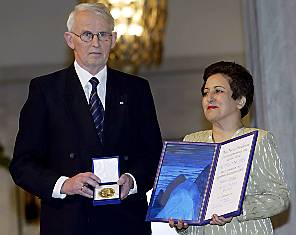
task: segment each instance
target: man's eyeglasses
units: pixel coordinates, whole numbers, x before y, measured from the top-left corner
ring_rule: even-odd
[[[91,42],[93,39],[95,35],[97,36],[99,41],[106,41],[110,40],[110,38],[112,35],[112,33],[106,32],[97,32],[99,33],[95,34],[89,31],[87,31],[83,32],[83,33],[79,35],[73,32],[70,33],[72,33],[78,37],[80,37],[81,40],[85,42]]]

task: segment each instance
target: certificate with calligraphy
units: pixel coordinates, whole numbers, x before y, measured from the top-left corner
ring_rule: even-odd
[[[164,222],[168,222],[169,218],[173,218],[176,222],[180,219],[189,224],[201,225],[209,223],[213,214],[223,215],[225,217],[236,216],[242,213],[242,204],[251,167],[254,152],[258,134],[258,130],[221,143],[185,142],[165,142],[162,153],[157,172],[146,218],[147,221]]]

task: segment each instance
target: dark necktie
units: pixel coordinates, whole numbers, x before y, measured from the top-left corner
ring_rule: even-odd
[[[102,143],[103,130],[104,114],[104,109],[100,99],[97,93],[97,87],[99,83],[98,79],[96,77],[92,77],[89,81],[90,82],[92,86],[92,90],[90,96],[89,103],[90,109],[98,135]]]

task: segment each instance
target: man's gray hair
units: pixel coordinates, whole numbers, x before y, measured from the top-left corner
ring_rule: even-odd
[[[106,20],[110,27],[113,32],[114,28],[114,19],[110,13],[109,9],[103,4],[101,3],[82,3],[77,5],[76,5],[74,9],[70,14],[67,21],[67,27],[69,32],[71,32],[72,31],[75,20],[75,13],[79,11],[91,11],[101,16]]]

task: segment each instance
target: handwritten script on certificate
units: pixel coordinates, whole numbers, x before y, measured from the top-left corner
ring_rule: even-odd
[[[205,220],[210,219],[213,214],[221,215],[229,213],[237,210],[240,200],[244,181],[248,164],[249,156],[252,147],[253,135],[251,135],[225,144],[221,146],[213,182],[206,213]]]

